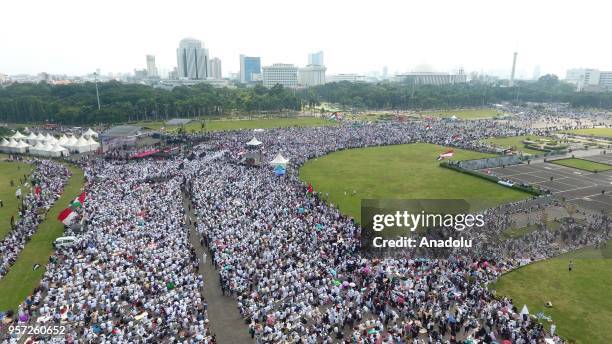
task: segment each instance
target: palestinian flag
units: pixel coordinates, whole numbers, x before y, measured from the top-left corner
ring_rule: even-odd
[[[454,151],[452,150],[450,150],[443,153],[438,156],[437,160],[444,160],[442,159],[453,157],[454,153]]]
[[[70,225],[74,219],[77,215],[76,211],[75,213],[71,208],[65,208],[58,216],[58,220],[65,224],[66,225]]]
[[[85,201],[86,197],[86,193],[84,192],[76,198],[75,199],[72,204],[72,206],[76,208],[77,207],[82,207]]]

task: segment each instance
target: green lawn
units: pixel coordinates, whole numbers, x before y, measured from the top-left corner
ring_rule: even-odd
[[[478,178],[440,167],[436,157],[448,149],[434,144],[411,144],[346,150],[332,153],[326,156],[308,161],[300,170],[300,177],[303,181],[312,183],[314,190],[323,194],[329,193],[329,202],[339,206],[341,211],[360,221],[360,199],[467,199],[475,208],[480,208],[528,198],[527,194]],[[456,149],[454,159],[459,160],[482,158],[492,155]]]
[[[53,251],[52,242],[63,234],[63,224],[57,218],[58,214],[78,195],[83,184],[84,178],[83,172],[78,168],[70,165],[69,168],[73,174],[70,178],[68,183],[64,189],[62,196],[57,200],[48,213],[46,218],[39,226],[37,231],[26,245],[20,254],[16,262],[11,268],[8,274],[0,280],[0,311],[5,311],[9,309],[15,309],[38,285],[44,273],[46,264]],[[34,271],[32,268],[35,263],[41,264],[41,268]]]
[[[3,202],[4,206],[0,208],[0,240],[10,231],[10,222],[11,216],[15,216],[15,223],[18,218],[18,208],[20,204],[15,196],[15,192],[18,187],[21,187],[23,196],[29,193],[31,185],[29,180],[25,182],[25,186],[19,183],[19,179],[24,177],[24,175],[30,175],[32,168],[29,164],[21,162],[13,162],[3,161],[6,159],[6,155],[0,155],[0,198]],[[10,180],[14,181],[14,186],[11,188]]]
[[[498,110],[492,109],[458,109],[454,110],[443,110],[429,111],[425,111],[420,114],[438,117],[446,117],[444,118],[455,116],[461,119],[469,119],[492,118],[502,113]]]
[[[579,135],[593,136],[602,137],[612,138],[612,128],[592,128],[590,129],[579,129],[564,131],[567,133]]]
[[[555,258],[529,265],[504,275],[493,287],[497,290],[497,295],[506,295],[513,298],[515,306],[520,309],[526,303],[531,314],[541,312],[550,317],[557,326],[558,333],[572,342],[588,344],[608,343],[612,341],[612,278],[612,240],[605,249],[586,248]],[[574,260],[574,268],[572,272],[567,271],[570,258]],[[544,306],[549,300],[554,306],[548,309]]]
[[[204,122],[206,131],[220,131],[244,129],[291,127],[293,126],[298,127],[315,126],[332,125],[336,123],[325,118],[311,117],[294,117],[286,118],[280,117],[278,118],[243,119],[208,120]],[[156,130],[164,127],[166,131],[175,131],[179,129],[179,126],[168,126],[163,122],[142,122],[138,124],[144,127]],[[202,121],[197,120],[184,125],[185,130],[189,132],[197,132],[202,130]]]
[[[566,159],[562,159],[551,161],[550,162],[554,164],[570,167],[587,171],[592,172],[601,172],[605,171],[612,170],[612,165],[581,159],[575,158],[570,158]]]
[[[498,137],[486,139],[485,141],[499,147],[506,149],[515,148],[515,149],[524,153],[535,155],[541,155],[545,153],[545,152],[532,149],[525,147],[523,141],[528,139],[532,141],[539,140],[543,140],[547,139],[546,137],[536,136],[516,136],[514,137]]]

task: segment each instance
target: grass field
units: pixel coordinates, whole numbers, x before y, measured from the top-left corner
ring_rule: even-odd
[[[461,119],[469,119],[492,118],[502,113],[498,110],[492,109],[459,109],[455,110],[447,110],[429,111],[425,111],[420,114],[438,117],[442,117],[446,118],[454,116]]]
[[[546,139],[546,137],[534,136],[517,136],[513,137],[499,137],[486,139],[485,142],[487,142],[505,149],[509,149],[515,147],[517,150],[527,154],[538,155],[544,154],[544,152],[524,147],[523,141],[529,139],[531,140]]]
[[[0,208],[0,240],[10,231],[10,222],[11,216],[15,217],[16,222],[18,218],[18,208],[20,204],[15,196],[15,192],[18,187],[21,187],[23,195],[27,194],[31,185],[26,180],[25,187],[19,183],[19,179],[24,177],[24,175],[30,175],[32,168],[29,164],[21,162],[12,162],[4,161],[7,157],[4,155],[0,155],[0,198],[3,202],[4,206]],[[14,186],[11,187],[10,181],[14,180]]]
[[[277,118],[247,119],[204,120],[206,131],[222,131],[244,129],[291,127],[298,127],[315,126],[332,125],[336,123],[323,118],[311,117],[298,117],[284,118],[281,117]],[[181,126],[169,126],[160,121],[158,122],[142,122],[137,124],[154,130],[158,130],[163,127],[167,131],[177,131]],[[187,132],[198,132],[202,130],[202,121],[196,120],[185,125],[184,128]]]
[[[527,194],[498,185],[485,180],[440,167],[436,157],[447,149],[435,144],[414,144],[354,149],[332,153],[326,156],[308,161],[300,170],[300,179],[312,183],[314,190],[323,194],[329,193],[328,201],[338,206],[342,212],[360,220],[360,199],[456,199],[479,200],[478,208],[529,198]],[[481,158],[491,156],[481,153],[455,149],[455,155],[453,159],[460,160]]]
[[[576,158],[570,158],[566,159],[562,159],[551,161],[550,162],[554,164],[570,167],[587,171],[592,172],[601,172],[605,171],[612,170],[612,165],[605,164]]]
[[[26,245],[20,254],[16,262],[11,268],[8,274],[0,280],[0,311],[5,311],[9,309],[15,309],[38,285],[45,270],[45,266],[49,257],[53,251],[52,243],[55,239],[63,234],[63,224],[56,219],[58,215],[69,203],[72,199],[78,195],[83,184],[84,178],[83,172],[79,168],[68,166],[73,174],[70,178],[61,197],[55,203],[49,211],[46,218],[39,226],[37,231]],[[42,267],[33,272],[32,266],[37,263]]]
[[[513,298],[515,306],[520,309],[526,303],[531,314],[541,312],[550,317],[557,326],[557,332],[571,342],[582,344],[603,344],[612,342],[612,288],[612,258],[612,240],[605,249],[587,248],[551,259],[529,265],[504,275],[493,287],[497,290],[497,295],[506,295]],[[572,272],[567,271],[570,258],[574,263],[574,268]],[[549,301],[553,304],[553,308],[547,308],[543,305]]]
[[[592,136],[603,137],[612,138],[612,128],[592,128],[590,129],[579,129],[564,131],[567,133],[579,135]]]

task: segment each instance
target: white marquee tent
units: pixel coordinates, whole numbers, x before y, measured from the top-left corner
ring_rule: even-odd
[[[255,147],[261,145],[262,143],[257,138],[253,137],[250,141],[245,144],[248,146]]]
[[[274,166],[281,166],[285,168],[287,164],[289,161],[289,159],[284,158],[281,153],[278,153],[272,161],[270,161],[270,164]]]

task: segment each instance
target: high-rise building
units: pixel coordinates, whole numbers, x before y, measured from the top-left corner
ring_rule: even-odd
[[[266,87],[272,87],[278,84],[282,85],[285,87],[296,87],[298,83],[297,76],[298,72],[298,68],[291,64],[274,64],[271,66],[267,66],[262,68],[263,73],[263,85]]]
[[[537,81],[540,78],[541,74],[541,69],[540,65],[536,65],[534,68],[532,78]]]
[[[310,65],[299,69],[298,77],[300,85],[307,86],[313,86],[325,84],[325,77],[326,67],[319,65]]]
[[[257,77],[255,75],[261,74],[261,61],[260,57],[251,57],[243,55],[240,55],[240,81],[243,83],[252,83],[256,81]]]
[[[210,72],[211,72],[210,76],[214,79],[222,79],[222,68],[221,61],[219,58],[215,57],[210,60]]]
[[[578,69],[573,69],[567,70],[566,79],[564,80],[576,86],[577,91],[599,91],[612,89],[612,71],[601,71],[597,69],[585,69],[582,68]]]
[[[181,40],[177,49],[177,70],[179,78],[196,79],[205,79],[210,75],[209,70],[209,59],[208,50],[202,47],[201,41],[190,38],[186,38]]]
[[[157,77],[159,76],[155,61],[155,56],[153,55],[146,55],[147,71],[147,76],[151,78],[152,77]]]
[[[356,74],[352,73],[347,73],[349,74],[338,74],[330,75],[327,81],[330,82],[365,82],[367,78],[363,75]]]
[[[317,51],[319,52],[311,53],[308,56],[308,65],[313,65],[324,66],[324,56],[323,51]]]

